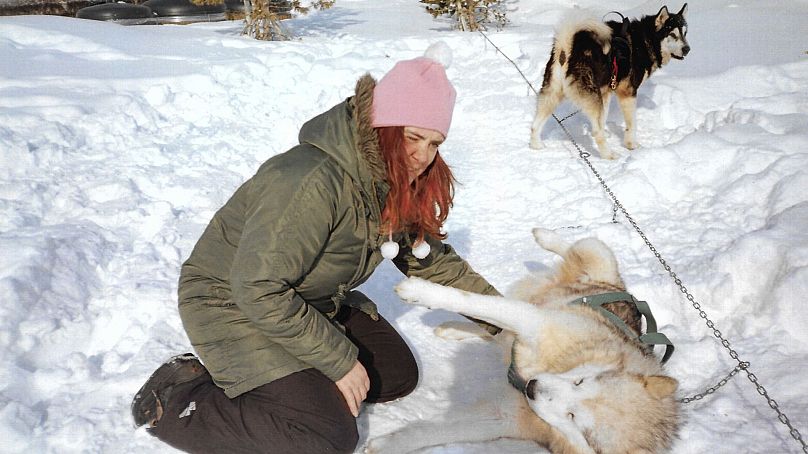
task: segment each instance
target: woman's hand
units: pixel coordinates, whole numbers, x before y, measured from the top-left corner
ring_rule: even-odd
[[[369,378],[365,369],[358,360],[351,370],[344,376],[340,379],[336,381],[336,385],[343,396],[350,410],[354,417],[358,416],[361,402],[366,398],[370,383]]]

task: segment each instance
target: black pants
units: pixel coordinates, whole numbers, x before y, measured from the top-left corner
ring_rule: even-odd
[[[177,386],[171,393],[162,417],[156,427],[146,430],[164,442],[178,449],[194,453],[353,453],[359,438],[355,420],[334,382],[314,368],[295,373],[254,389],[230,400],[207,373],[193,381]],[[381,317],[377,322],[355,308],[343,307],[335,318],[346,328],[346,336],[359,347],[359,360],[367,370],[371,383],[366,402],[374,403],[390,401],[404,396],[414,391],[418,378],[418,369],[411,351],[393,327]]]

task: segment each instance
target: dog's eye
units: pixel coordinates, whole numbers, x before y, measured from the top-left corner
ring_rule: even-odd
[[[581,378],[574,382],[575,387],[576,386],[578,386],[582,384],[584,380],[585,379]]]
[[[673,38],[675,39],[676,37],[674,33],[669,33],[669,37]]]
[[[567,416],[570,420],[574,420],[575,418],[575,417],[574,413],[570,412],[567,415]]]

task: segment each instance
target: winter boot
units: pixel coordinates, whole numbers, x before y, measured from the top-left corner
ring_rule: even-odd
[[[208,372],[195,355],[191,353],[186,353],[171,358],[157,369],[135,395],[131,405],[131,410],[136,428],[148,423],[154,427],[161,416],[173,389],[177,385],[189,382]]]

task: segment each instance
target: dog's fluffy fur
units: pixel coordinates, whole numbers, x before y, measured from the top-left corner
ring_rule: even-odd
[[[677,434],[679,423],[679,403],[675,395],[678,381],[666,375],[659,361],[638,341],[617,328],[596,310],[587,306],[567,303],[583,296],[625,290],[613,253],[605,244],[595,238],[583,239],[570,246],[551,230],[534,229],[534,237],[541,246],[564,258],[559,268],[549,279],[537,282],[522,282],[519,299],[479,295],[413,278],[405,280],[396,287],[397,294],[411,304],[452,311],[500,326],[513,335],[513,355],[515,370],[528,382],[524,395],[509,385],[502,396],[495,396],[497,408],[489,414],[449,415],[446,421],[416,423],[389,435],[371,440],[365,452],[391,454],[409,452],[430,446],[462,442],[482,442],[505,438],[532,440],[557,453],[655,453],[668,451]],[[609,308],[637,331],[639,327],[639,314],[629,309],[627,303],[611,303],[619,306]],[[457,338],[457,329],[438,327],[439,335]]]
[[[604,129],[611,92],[610,85],[613,69],[613,38],[621,34],[622,22],[611,21],[604,23],[593,17],[584,16],[578,11],[563,20],[556,33],[550,57],[546,67],[538,101],[536,115],[532,124],[530,146],[536,150],[543,147],[540,135],[546,121],[565,96],[578,106],[588,117],[591,123],[593,136],[602,158],[613,159],[617,156],[607,148]],[[687,10],[686,3],[678,13],[670,14],[664,5],[656,15],[633,19],[628,25],[626,40],[629,52],[623,65],[618,70],[615,92],[624,116],[625,124],[624,146],[628,149],[636,149],[635,117],[637,90],[644,80],[672,58],[683,59],[691,49],[686,39],[687,27],[684,17]]]

